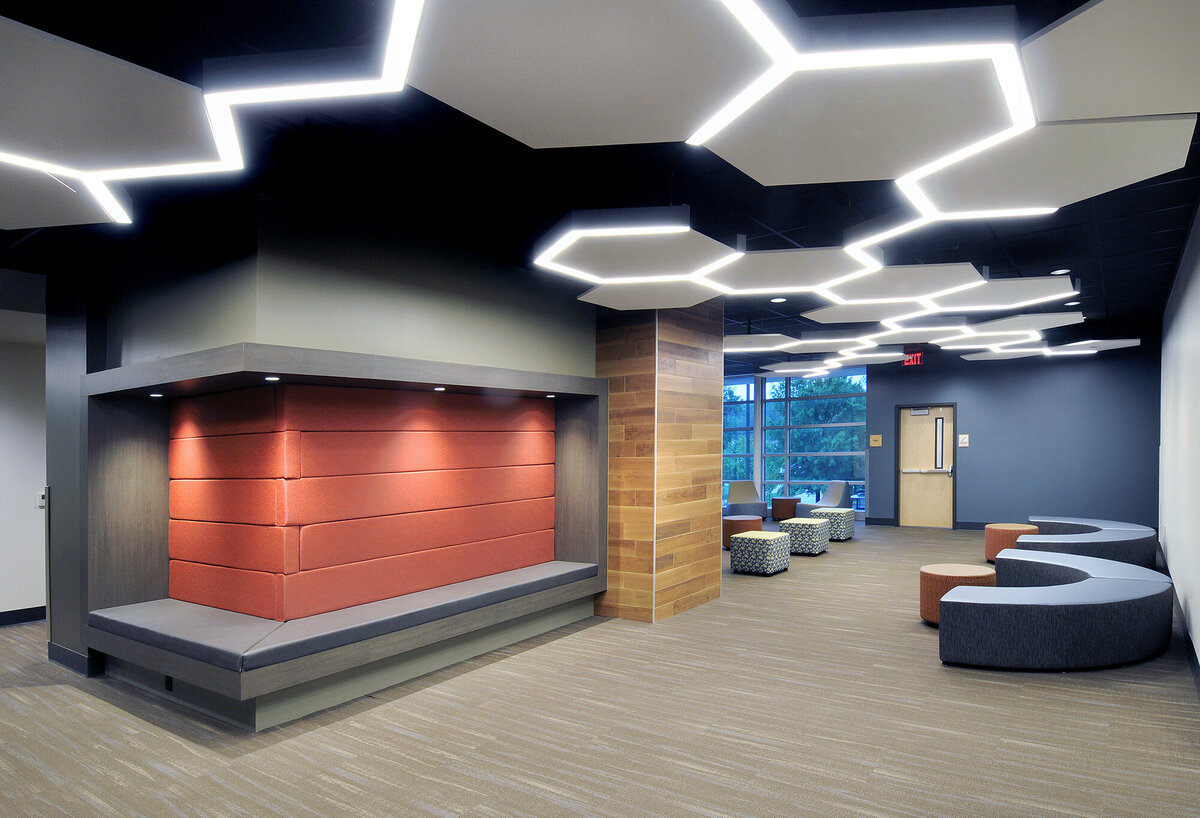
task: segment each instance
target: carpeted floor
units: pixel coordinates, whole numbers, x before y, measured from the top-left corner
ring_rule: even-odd
[[[44,623],[0,628],[0,815],[47,815],[414,815],[551,816],[579,815],[926,816],[1200,816],[1200,707],[1181,637],[1165,655],[1133,667],[1074,673],[993,672],[943,666],[938,660],[937,631],[918,620],[917,567],[928,562],[982,562],[982,533],[860,527],[856,538],[816,557],[792,557],[791,570],[771,578],[725,574],[721,599],[653,626],[597,617],[259,735],[242,733],[108,679],[85,679],[46,661]]]

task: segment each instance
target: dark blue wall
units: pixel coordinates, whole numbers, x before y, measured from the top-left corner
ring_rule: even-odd
[[[956,450],[956,518],[960,525],[1023,521],[1031,514],[1094,517],[1157,526],[1160,372],[1157,340],[1141,347],[1070,358],[1040,358],[968,363],[948,353],[927,354],[925,366],[878,365],[868,368],[867,434],[883,434],[883,447],[868,449],[868,519],[895,519],[896,406],[957,403],[957,433],[970,433],[970,448]]]

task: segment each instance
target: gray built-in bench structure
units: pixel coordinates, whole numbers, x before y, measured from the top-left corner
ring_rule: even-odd
[[[1022,549],[1082,555],[1114,560],[1150,568],[1155,568],[1159,544],[1156,531],[1152,528],[1137,524],[1098,519],[1050,516],[1030,516],[1029,523],[1038,526],[1038,535],[1026,534],[1017,538],[1017,547]]]
[[[273,726],[591,616],[594,596],[607,586],[607,380],[257,344],[237,344],[84,375],[80,386],[88,401],[88,510],[85,633],[89,665],[254,731]],[[533,397],[555,394],[555,535],[552,561],[308,617],[282,622],[168,598],[167,499],[168,417],[164,400],[149,397],[153,393],[172,397],[260,386],[268,373],[289,383],[429,390],[434,383],[452,391]]]
[[[1096,557],[1006,548],[996,558],[997,587],[958,586],[940,599],[939,654],[942,662],[985,667],[1033,670],[1067,670],[1127,664],[1149,658],[1165,650],[1172,634],[1173,586],[1169,577],[1148,568]]]

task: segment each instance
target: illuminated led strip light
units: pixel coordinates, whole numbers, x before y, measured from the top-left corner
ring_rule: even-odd
[[[0,162],[46,173],[52,176],[78,180],[113,222],[128,224],[132,219],[107,186],[109,182],[233,171],[244,169],[244,161],[233,112],[235,106],[275,102],[313,100],[393,93],[404,88],[425,0],[395,0],[389,30],[381,74],[378,78],[262,87],[212,92],[203,96],[218,160],[83,171],[28,157],[0,152]]]

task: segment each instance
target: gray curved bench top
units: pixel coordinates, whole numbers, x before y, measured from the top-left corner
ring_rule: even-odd
[[[1173,585],[1168,576],[1144,567],[1083,555],[1006,548],[996,556],[997,587],[959,586],[946,593],[940,601],[939,647],[942,661],[957,664],[1038,670],[1067,669],[1123,664],[1144,659],[1164,650],[1171,637]]]
[[[172,599],[161,599],[89,612],[89,626],[234,671],[246,671],[355,642],[596,576],[599,568],[593,563],[554,561],[295,620],[281,622]]]
[[[1015,548],[1001,550],[996,558],[995,564],[998,575],[998,585],[1013,586],[1041,586],[1080,582],[1090,577],[1097,578],[1122,579],[1171,583],[1170,578],[1161,572],[1141,566],[1092,556],[1066,553],[1056,553]],[[1005,581],[1000,583],[1001,573]]]
[[[1082,554],[1125,562],[1150,568],[1156,564],[1158,545],[1157,535],[1154,529],[1137,524],[1088,518],[1041,516],[1030,516],[1030,522],[1038,526],[1039,533],[1022,535],[1017,540],[1018,547],[1033,550]]]
[[[1065,534],[1104,530],[1135,531],[1145,535],[1155,535],[1155,529],[1138,524],[1116,521],[1088,518],[1052,516],[1029,516],[1029,523],[1039,526],[1039,533],[1061,533]],[[1043,530],[1043,526],[1047,529],[1062,529],[1060,530]]]

